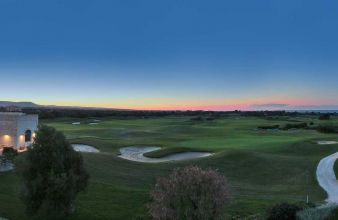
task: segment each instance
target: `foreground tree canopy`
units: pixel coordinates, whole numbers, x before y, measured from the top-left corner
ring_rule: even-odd
[[[36,138],[32,147],[24,157],[24,159],[20,162],[18,171],[23,180],[23,188],[21,197],[26,207],[27,214],[34,215],[41,209],[49,213],[64,215],[71,213],[74,209],[74,201],[78,193],[86,188],[89,176],[83,165],[83,160],[81,154],[75,152],[63,134],[50,127],[45,126],[41,126],[37,132]]]
[[[280,203],[282,204],[278,204],[269,209],[267,215],[267,220],[296,220],[297,218],[297,212],[303,209],[297,205],[285,203]]]
[[[204,170],[196,166],[180,169],[176,169],[168,178],[160,178],[158,179],[154,188],[151,192],[151,196],[154,202],[150,205],[150,214],[155,220],[169,219],[176,220],[183,219],[192,220],[221,219],[223,209],[230,201],[230,195],[225,178],[212,169]]]

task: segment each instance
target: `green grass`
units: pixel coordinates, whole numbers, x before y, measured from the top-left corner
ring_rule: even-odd
[[[192,152],[209,152],[211,151],[203,150],[205,151],[191,148],[183,147],[173,147],[171,148],[162,148],[162,149],[150,152],[144,154],[144,156],[152,158],[160,158],[173,154],[177,153]]]
[[[210,121],[192,122],[189,117],[170,117],[143,119],[121,119],[105,118],[97,125],[88,125],[91,121],[87,119],[82,120],[69,118],[44,121],[40,122],[62,130],[72,143],[81,143],[93,145],[102,151],[98,154],[83,153],[85,164],[91,175],[90,182],[87,192],[79,194],[76,212],[67,219],[138,219],[142,218],[147,219],[147,204],[150,200],[149,191],[155,182],[157,177],[168,175],[174,168],[194,164],[204,167],[214,168],[227,177],[234,199],[233,203],[226,210],[229,215],[244,216],[254,215],[263,216],[267,207],[281,201],[296,202],[304,201],[308,193],[312,202],[321,203],[326,197],[325,193],[318,185],[315,175],[316,167],[320,159],[338,150],[338,145],[316,145],[315,140],[338,140],[337,135],[319,133],[315,130],[273,131],[260,131],[256,129],[259,125],[270,125],[279,124],[281,127],[290,122],[313,122],[317,125],[323,122],[311,116],[301,117],[279,117],[266,119],[254,117],[228,117]],[[147,164],[127,161],[118,157],[119,147],[141,145],[161,146],[162,150],[149,154],[149,156],[158,157],[176,152],[191,151],[211,151],[215,153],[212,157],[171,163]],[[12,219],[27,219],[23,212],[23,206],[18,198],[21,182],[14,172],[0,173],[0,216]],[[329,123],[338,124],[338,118],[334,117]],[[80,121],[82,125],[70,125],[76,121]]]

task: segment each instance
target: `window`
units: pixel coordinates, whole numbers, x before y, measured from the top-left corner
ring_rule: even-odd
[[[25,142],[31,142],[32,137],[32,133],[31,130],[26,130],[25,135]]]

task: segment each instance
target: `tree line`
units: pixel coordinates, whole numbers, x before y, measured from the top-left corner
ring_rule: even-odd
[[[64,117],[81,118],[96,118],[105,117],[128,118],[146,118],[155,117],[178,116],[203,116],[213,118],[225,117],[234,116],[248,116],[267,117],[288,116],[293,117],[303,115],[316,115],[322,119],[326,120],[329,116],[327,115],[337,115],[337,113],[331,113],[331,114],[315,112],[301,112],[293,111],[295,112],[285,111],[241,111],[237,110],[233,111],[204,111],[200,110],[194,111],[189,110],[185,111],[175,110],[166,111],[154,110],[121,110],[99,109],[58,109],[36,108],[25,108],[21,110],[28,114],[38,114],[40,119],[52,119]]]

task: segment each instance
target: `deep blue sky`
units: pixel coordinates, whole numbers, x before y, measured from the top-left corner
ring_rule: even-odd
[[[273,0],[193,1],[177,0],[93,1],[52,0],[46,1],[0,0],[0,80],[6,82],[0,95],[1,100],[21,100],[34,101],[43,104],[64,104],[132,108],[230,109],[235,108],[247,108],[251,105],[265,107],[285,106],[289,108],[303,107],[316,108],[336,108],[338,104],[338,2],[334,0],[324,1]]]

